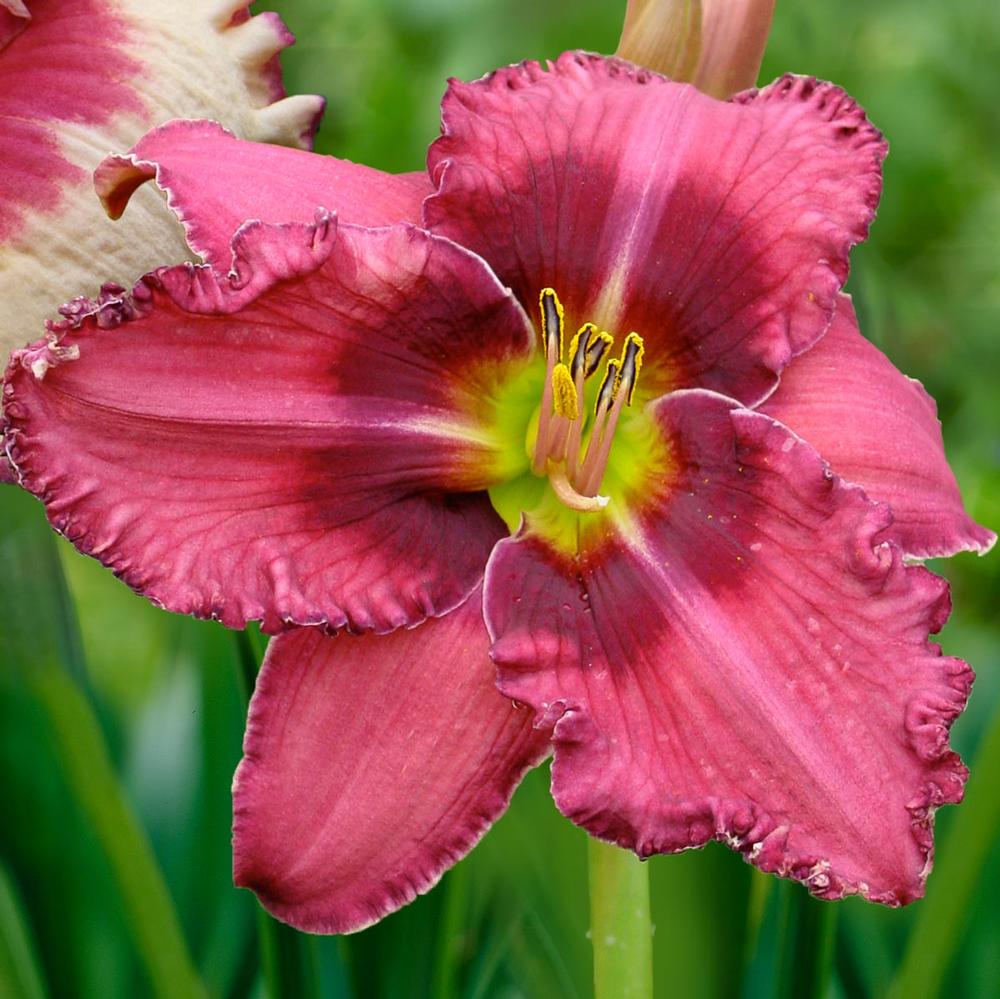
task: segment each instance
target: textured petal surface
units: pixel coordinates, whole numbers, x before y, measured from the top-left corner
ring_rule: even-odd
[[[428,890],[447,868],[464,856],[505,808],[521,776],[548,752],[548,737],[533,730],[530,713],[497,694],[478,588],[465,605],[445,617],[389,636],[325,636],[313,629],[300,629],[272,640],[251,705],[242,761],[234,783],[234,866],[236,883],[253,889],[272,914],[308,932],[337,933],[359,930]]]
[[[443,104],[444,135],[431,147],[428,167],[440,191],[424,204],[426,223],[480,253],[525,302],[536,302],[543,286],[557,289],[572,327],[589,320],[615,333],[638,331],[646,341],[645,391],[682,386],[707,386],[752,405],[770,391],[782,366],[821,337],[833,314],[836,294],[847,276],[849,246],[865,237],[880,191],[880,165],[886,146],[861,109],[840,89],[811,79],[788,77],[727,104],[618,60],[567,52],[545,70],[533,62],[502,69],[473,84],[452,83]]]
[[[890,503],[894,520],[887,534],[909,555],[920,558],[950,555],[962,550],[987,551],[995,541],[995,534],[977,525],[965,512],[958,486],[946,459],[935,404],[919,383],[902,375],[883,354],[860,334],[850,299],[842,295],[835,320],[821,341],[787,368],[776,391],[760,409],[779,420],[814,445],[840,476],[864,487],[872,498]]]
[[[5,387],[6,444],[25,487],[43,499],[54,526],[145,594],[171,610],[215,617],[234,627],[259,617],[270,632],[292,622],[385,631],[452,608],[470,593],[502,528],[482,489],[493,482],[495,456],[479,419],[506,361],[529,354],[533,336],[521,309],[480,260],[464,249],[407,225],[373,231],[325,219],[315,226],[248,224],[234,242],[236,272],[223,281],[207,266],[184,265],[151,274],[127,299],[110,291],[102,307],[82,303],[56,336],[13,354]]]
[[[35,339],[60,301],[96,291],[95,261],[100,260],[101,274],[129,284],[150,267],[187,258],[183,233],[155,191],[143,192],[124,227],[108,222],[94,194],[90,175],[110,149],[127,148],[148,128],[175,116],[206,116],[219,119],[238,134],[258,140],[309,145],[322,105],[320,98],[283,96],[276,59],[293,38],[274,14],[247,15],[247,4],[224,0],[31,0],[27,26],[0,47],[0,176],[0,353]]]
[[[920,567],[906,567],[896,546],[882,542],[889,512],[831,474],[812,448],[766,416],[734,407],[731,401],[695,389],[653,403],[653,413],[673,449],[674,470],[661,497],[599,548],[571,560],[556,557],[531,534],[500,542],[487,570],[485,607],[503,692],[533,707],[541,723],[554,726],[553,792],[559,809],[593,833],[645,854],[680,850],[716,839],[730,844],[761,868],[804,881],[815,894],[832,899],[855,891],[892,906],[919,897],[931,862],[933,808],[960,800],[967,771],[948,747],[948,727],[965,705],[972,671],[926,640],[948,617],[947,584]]]
[[[317,209],[336,210],[341,220],[373,227],[401,221],[419,221],[421,201],[432,191],[426,172],[397,176],[349,162],[298,150],[240,140],[216,123],[208,121],[173,121],[149,133],[126,154],[107,157],[95,174],[95,186],[112,218],[121,216],[130,197],[143,182],[154,178],[185,227],[189,246],[211,263],[227,271],[231,263],[230,240],[241,223],[249,218],[268,222],[311,221]]]

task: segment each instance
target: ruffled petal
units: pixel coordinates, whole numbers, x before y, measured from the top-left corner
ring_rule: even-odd
[[[957,483],[946,459],[934,402],[919,383],[902,375],[889,360],[861,335],[849,296],[841,296],[835,320],[819,344],[790,364],[783,374],[778,388],[760,410],[782,422],[814,445],[840,476],[864,487],[872,498],[890,503],[894,520],[886,535],[910,556],[920,558],[947,556],[965,549],[986,553],[997,539],[994,533],[976,524],[965,512]]]
[[[463,606],[445,617],[389,636],[327,637],[312,629],[297,630],[272,641],[251,704],[242,760],[234,781],[234,867],[236,884],[251,888],[274,916],[308,932],[339,933],[360,930],[430,889],[445,871],[465,855],[506,807],[523,774],[548,752],[548,738],[532,729],[530,714],[496,693],[478,589]]]
[[[4,391],[7,447],[24,487],[44,500],[52,525],[143,593],[170,610],[214,617],[235,628],[260,617],[269,632],[293,623],[385,631],[445,612],[463,600],[479,580],[490,549],[504,531],[483,490],[503,473],[484,423],[505,364],[531,355],[532,333],[521,308],[473,253],[409,225],[371,231],[324,217],[316,226],[247,224],[234,241],[235,272],[222,280],[208,266],[165,268],[149,276],[127,298],[109,288],[104,303],[77,303],[77,311],[49,339],[13,354]]]
[[[207,261],[227,272],[231,264],[231,238],[239,226],[248,218],[268,222],[311,221],[317,209],[336,210],[341,220],[371,227],[419,219],[421,204],[432,188],[425,172],[396,176],[336,158],[241,140],[213,121],[173,121],[149,133],[126,154],[106,157],[95,174],[95,187],[111,218],[120,217],[133,193],[146,181],[154,178],[184,226],[189,246]]]
[[[249,17],[246,3],[220,0],[30,0],[30,21],[0,49],[0,245],[4,254],[0,276],[0,353],[35,339],[60,302],[96,291],[95,270],[128,284],[153,266],[188,258],[182,231],[154,191],[144,192],[125,225],[111,225],[94,195],[91,174],[110,149],[127,147],[152,126],[177,115],[214,117],[246,138],[309,146],[323,103],[319,97],[284,97],[276,57],[293,39],[274,13]]]
[[[502,69],[472,84],[453,83],[443,101],[443,134],[430,149],[429,168],[439,192],[424,203],[426,224],[481,254],[525,303],[536,303],[542,287],[556,288],[572,326],[589,320],[614,333],[639,332],[646,342],[643,382],[647,394],[681,386],[705,386],[754,405],[772,389],[784,364],[817,341],[831,320],[837,292],[847,276],[849,247],[865,237],[880,193],[884,141],[852,99],[832,85],[790,76],[726,104],[618,60],[569,52],[544,69],[534,62]]]
[[[529,531],[499,544],[487,570],[485,605],[502,692],[535,708],[538,724],[554,726],[553,794],[560,810],[594,834],[646,855],[698,846],[712,839],[727,843],[764,870],[795,878],[824,899],[856,893],[895,906],[920,896],[931,861],[933,812],[939,804],[960,801],[967,770],[948,746],[948,727],[965,705],[973,672],[926,640],[943,625],[949,610],[947,584],[921,567],[906,567],[898,548],[884,541],[889,511],[831,474],[814,450],[777,422],[696,389],[650,404],[674,458],[662,492],[602,544],[573,558],[557,555]]]

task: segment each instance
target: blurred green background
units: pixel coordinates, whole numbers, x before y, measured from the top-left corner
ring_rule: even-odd
[[[3,667],[0,673],[0,995],[87,997],[211,996],[584,997],[591,995],[584,835],[559,817],[548,798],[545,768],[530,775],[503,821],[433,892],[378,926],[349,938],[308,939],[262,917],[253,897],[230,886],[230,778],[241,751],[246,675],[263,648],[259,640],[157,611],[46,531],[36,502],[11,487],[0,489]],[[790,69],[831,79],[847,87],[891,140],[883,204],[869,243],[855,251],[851,283],[865,332],[906,372],[921,379],[939,402],[948,450],[974,516],[1000,528],[1000,275],[1000,6],[993,0],[779,3],[762,82]],[[953,741],[974,770],[964,805],[939,814],[937,867],[924,902],[889,912],[854,899],[835,905],[816,903],[796,886],[761,877],[723,847],[652,860],[657,996],[993,996],[1000,982],[1000,839],[1000,661],[997,614],[1000,558],[964,555],[937,566],[953,583],[956,611],[941,639],[947,651],[972,661],[979,676],[969,709],[954,728]],[[437,128],[437,106],[446,76],[475,77],[498,65],[576,47],[611,52],[617,41],[625,0],[274,0],[299,42],[284,58],[289,92],[322,92],[330,101],[317,148],[391,170],[418,169]]]

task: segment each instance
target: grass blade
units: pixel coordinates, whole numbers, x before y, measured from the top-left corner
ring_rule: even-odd
[[[5,610],[0,645],[5,666],[30,691],[42,709],[65,783],[91,828],[113,872],[136,950],[147,973],[153,995],[180,999],[203,996],[203,990],[183,938],[177,914],[144,830],[134,817],[108,753],[104,735],[88,698],[81,691],[82,655],[73,612],[58,557],[55,537],[44,522],[41,508],[25,494],[6,494],[7,528],[0,539],[0,604]]]
[[[274,919],[260,908],[258,918],[262,966],[266,995],[271,999],[319,999],[319,974],[315,940]]]
[[[783,884],[781,888],[785,894],[778,976],[777,996],[781,999],[820,999],[827,994],[830,982],[837,913],[837,906],[833,903],[820,901],[810,896],[801,885]]]
[[[889,993],[890,999],[919,999],[938,995],[950,963],[962,942],[971,902],[1000,823],[1000,795],[995,791],[1000,785],[1000,710],[995,715],[975,759],[965,801],[954,817],[950,835],[941,850],[926,899],[922,902],[917,923],[910,937],[904,957]]]
[[[0,865],[0,995],[14,999],[44,999],[46,993],[28,928],[13,884],[4,868]]]

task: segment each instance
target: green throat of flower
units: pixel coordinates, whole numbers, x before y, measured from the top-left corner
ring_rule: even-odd
[[[548,287],[540,293],[541,333],[544,349],[544,371],[536,360],[506,384],[498,404],[497,421],[506,428],[506,466],[519,472],[490,490],[491,502],[513,532],[526,513],[535,528],[566,549],[578,550],[583,536],[599,526],[609,516],[620,516],[627,502],[648,479],[650,471],[663,464],[663,456],[649,420],[640,407],[631,409],[644,354],[643,340],[635,331],[628,334],[617,352],[613,335],[590,322],[584,323],[566,346],[564,309],[555,291]]]

